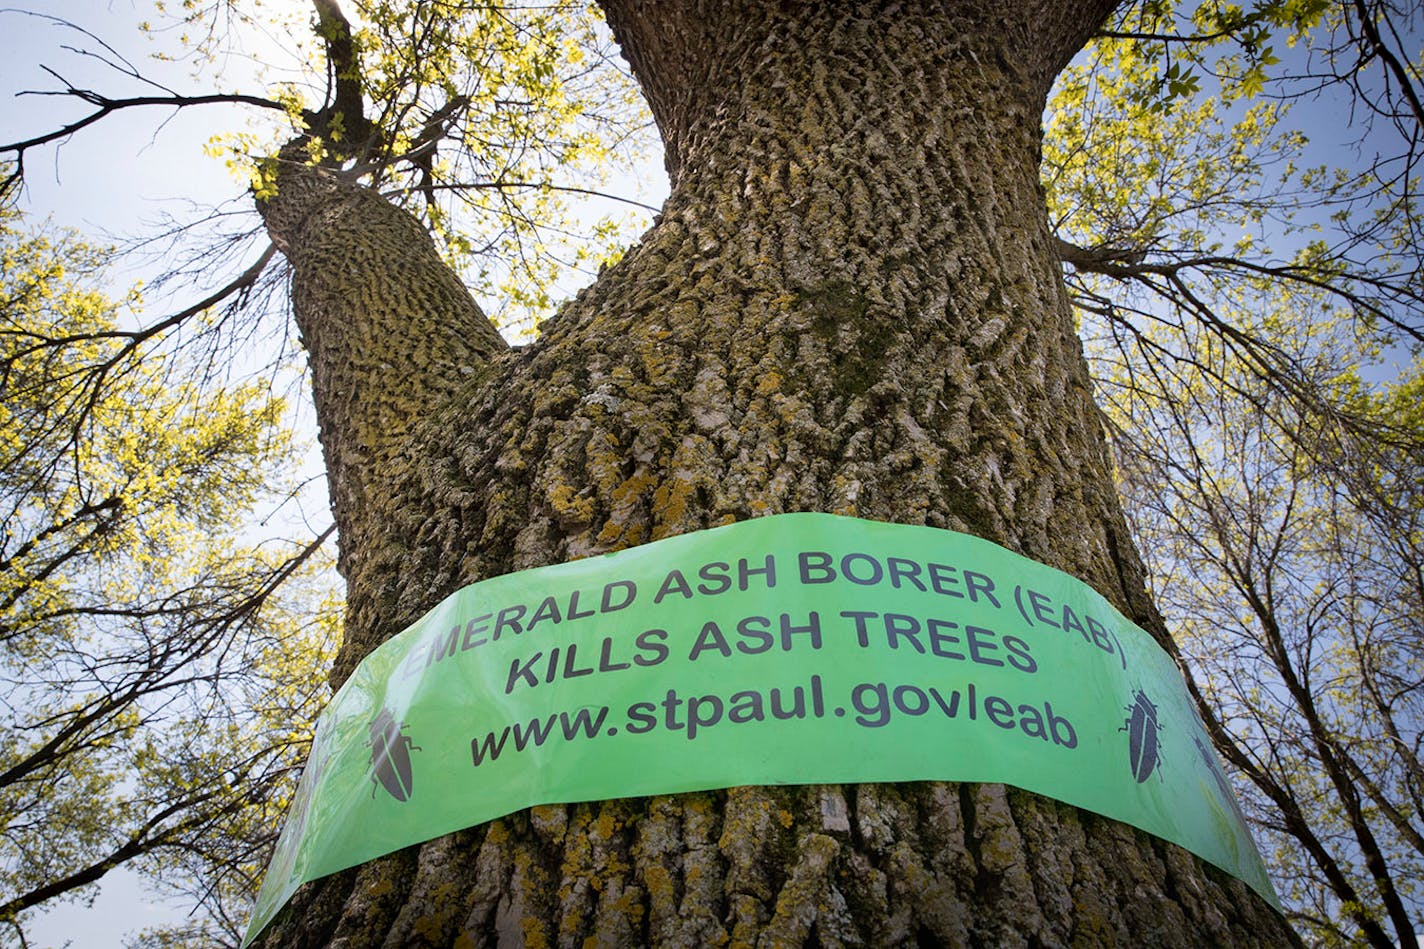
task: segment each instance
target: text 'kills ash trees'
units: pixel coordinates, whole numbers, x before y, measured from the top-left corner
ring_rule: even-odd
[[[605,0],[604,11],[648,99],[664,140],[673,189],[657,223],[627,256],[545,325],[536,343],[508,349],[413,218],[330,171],[284,160],[265,221],[294,268],[294,309],[309,357],[350,599],[345,641],[335,678],[462,583],[788,510],[823,511],[972,532],[1081,578],[1164,641],[1123,523],[1037,180],[1041,110],[1053,78],[1113,7],[1113,0],[962,0],[916,3]],[[260,941],[268,945],[1121,945],[1286,944],[1294,938],[1259,896],[1179,849],[1112,821],[1000,785],[917,784],[733,788],[729,790],[529,809],[306,885]]]

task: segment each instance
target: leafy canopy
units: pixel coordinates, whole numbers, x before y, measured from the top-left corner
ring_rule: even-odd
[[[315,595],[319,541],[251,543],[238,538],[256,507],[287,489],[273,474],[291,450],[282,401],[261,384],[198,384],[179,354],[133,356],[119,320],[141,302],[137,290],[114,302],[97,289],[108,254],[71,234],[28,229],[13,209],[0,212],[0,665],[0,920],[20,932],[24,911],[57,899],[75,899],[113,866],[132,864],[187,891],[197,869],[213,889],[200,893],[222,931],[225,902],[255,879],[324,689],[319,685],[334,633],[335,602],[292,604],[298,586]],[[294,576],[282,599],[272,593]]]

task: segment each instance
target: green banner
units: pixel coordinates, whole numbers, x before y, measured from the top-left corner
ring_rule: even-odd
[[[1247,883],[1278,908],[1278,901],[1175,665],[1158,645],[1082,582],[981,539],[948,531],[808,513],[767,517],[667,539],[610,555],[497,577],[459,590],[365,659],[322,714],[307,767],[250,922],[248,940],[257,934],[301,883],[529,806],[747,785],[935,780],[1008,783],[1128,823],[1182,846]]]

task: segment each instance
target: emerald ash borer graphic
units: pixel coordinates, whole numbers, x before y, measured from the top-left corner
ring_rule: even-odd
[[[1118,731],[1127,731],[1129,739],[1129,762],[1134,777],[1139,784],[1148,779],[1160,763],[1159,733],[1162,727],[1158,720],[1158,709],[1142,689],[1137,689],[1131,703],[1125,707],[1128,716],[1123,727]]]
[[[409,799],[413,791],[413,772],[410,750],[422,750],[404,733],[405,723],[397,721],[389,708],[383,707],[370,725],[368,745],[371,749],[373,797],[377,783],[397,800],[403,802]]]

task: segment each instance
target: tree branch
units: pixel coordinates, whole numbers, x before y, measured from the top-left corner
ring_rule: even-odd
[[[172,648],[148,657],[150,664],[120,691],[112,691],[75,711],[66,723],[44,743],[0,774],[0,789],[9,786],[70,753],[66,747],[83,738],[88,730],[148,695],[189,682],[194,679],[173,680],[173,675],[186,664],[207,654],[212,644],[227,631],[253,615],[334,533],[335,526],[331,525],[273,571],[252,591],[235,604],[213,617],[192,617],[181,611],[179,637],[182,651],[176,664],[167,662],[175,654]]]
[[[1354,0],[1354,5],[1371,52],[1383,61],[1388,71],[1399,84],[1401,92],[1410,106],[1416,121],[1424,131],[1424,108],[1410,72],[1383,40],[1376,23],[1363,0]]]
[[[26,139],[0,144],[0,155],[13,154],[14,170],[0,181],[0,196],[4,196],[23,179],[25,154],[29,149],[65,138],[103,119],[112,113],[126,109],[150,106],[164,106],[177,109],[191,106],[215,104],[242,104],[286,112],[286,107],[281,103],[262,97],[239,94],[214,94],[195,96],[168,95],[112,98],[91,90],[72,87],[57,73],[47,67],[41,67],[67,86],[63,91],[26,91],[22,95],[74,97],[95,106],[95,111],[80,119],[48,132]]]
[[[318,31],[326,43],[330,103],[315,116],[312,124],[314,132],[323,136],[331,145],[333,153],[345,157],[356,157],[363,153],[376,131],[364,114],[364,94],[360,51],[353,38],[350,24],[335,0],[312,0],[318,16]]]

